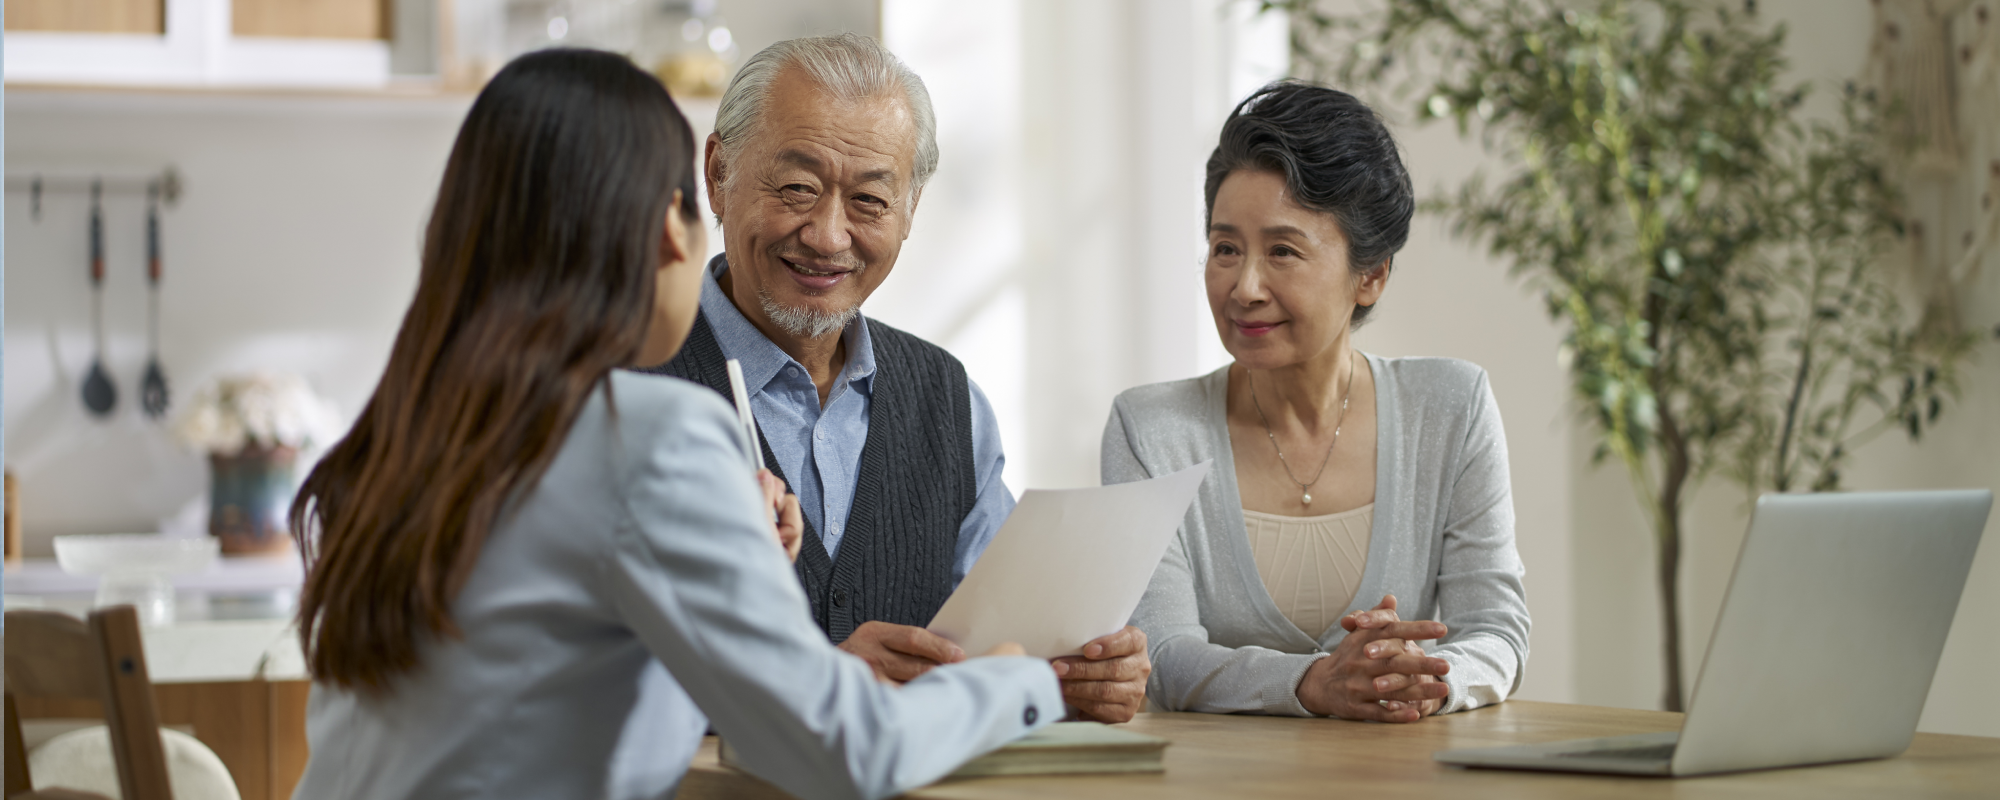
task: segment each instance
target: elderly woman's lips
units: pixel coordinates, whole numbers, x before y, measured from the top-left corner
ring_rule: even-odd
[[[1267,323],[1239,321],[1232,321],[1239,332],[1246,336],[1257,337],[1265,335],[1275,329],[1281,323],[1273,322]]]

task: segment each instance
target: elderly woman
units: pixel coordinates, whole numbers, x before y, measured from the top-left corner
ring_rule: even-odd
[[[1108,484],[1138,480],[1213,459],[1215,466],[1154,575],[1133,620],[1150,640],[1149,700],[1166,710],[1337,717],[1399,723],[1500,702],[1517,686],[1527,655],[1529,620],[1522,589],[1503,429],[1486,374],[1472,363],[1438,358],[1382,358],[1354,350],[1352,334],[1383,296],[1414,208],[1412,188],[1390,133],[1375,112],[1348,94],[1304,83],[1282,82],[1265,87],[1236,107],[1207,166],[1208,254],[1204,277],[1215,325],[1235,363],[1202,377],[1129,389],[1114,402],[1102,442],[1102,478]]]

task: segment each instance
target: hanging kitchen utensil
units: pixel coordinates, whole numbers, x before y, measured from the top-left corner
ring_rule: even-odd
[[[147,238],[149,297],[149,358],[142,380],[140,401],[146,414],[156,419],[163,416],[169,405],[168,385],[159,360],[159,292],[162,270],[158,208],[159,184],[151,183],[148,188]]]
[[[104,260],[103,221],[101,206],[102,182],[93,181],[91,192],[91,213],[89,227],[90,243],[90,276],[92,287],[94,342],[93,360],[82,387],[83,400],[87,410],[97,417],[108,417],[116,406],[117,391],[104,367],[104,335],[102,313],[102,285],[105,273]]]

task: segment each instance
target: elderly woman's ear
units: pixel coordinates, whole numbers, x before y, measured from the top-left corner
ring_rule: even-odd
[[[1386,286],[1393,264],[1393,258],[1385,259],[1379,267],[1371,272],[1358,276],[1355,299],[1356,306],[1365,308],[1373,307],[1380,299],[1386,290]]]

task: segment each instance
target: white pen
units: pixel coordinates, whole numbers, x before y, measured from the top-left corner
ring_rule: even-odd
[[[754,470],[761,471],[766,468],[759,435],[751,408],[745,380],[739,359],[728,359],[726,365],[732,396],[739,420],[739,434],[742,438],[746,449],[751,454]],[[774,525],[780,521],[777,511],[772,509],[772,520]]]
[[[744,375],[739,360],[730,358],[726,363],[727,373],[745,447],[751,455],[755,471],[767,468],[762,453],[761,442],[751,408]]]

